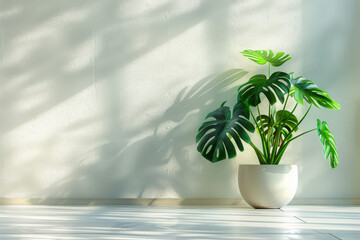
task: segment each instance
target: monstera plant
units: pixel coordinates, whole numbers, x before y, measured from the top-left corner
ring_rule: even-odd
[[[295,77],[294,73],[289,73],[278,71],[271,73],[271,66],[278,67],[291,59],[290,55],[283,52],[275,53],[271,50],[246,50],[241,53],[246,57],[256,63],[262,65],[268,64],[268,76],[261,74],[254,75],[245,83],[238,88],[237,97],[237,102],[231,111],[224,101],[219,108],[206,115],[206,120],[199,128],[196,138],[198,145],[197,149],[203,157],[212,162],[216,162],[236,156],[236,146],[242,153],[245,143],[249,144],[254,150],[261,165],[278,165],[289,144],[298,138],[316,130],[322,144],[325,159],[330,159],[330,164],[332,168],[338,167],[338,154],[334,138],[326,122],[317,120],[317,127],[295,135],[300,125],[308,114],[313,105],[318,108],[340,109],[340,105],[331,98],[328,93],[320,89],[311,81],[301,76]],[[256,130],[261,140],[261,147],[256,146],[248,135]],[[299,119],[293,112],[301,105],[308,107],[303,116]],[[292,109],[287,109],[289,101],[297,102]],[[260,113],[260,104],[265,104],[266,113]],[[275,104],[281,102],[281,107],[277,110]]]

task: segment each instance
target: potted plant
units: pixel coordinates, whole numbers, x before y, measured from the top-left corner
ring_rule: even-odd
[[[239,165],[239,186],[241,194],[245,201],[255,208],[279,208],[289,203],[292,199],[296,192],[298,176],[296,165],[279,165],[288,145],[298,138],[316,130],[322,144],[325,159],[330,159],[330,164],[332,168],[338,167],[338,154],[334,138],[325,121],[317,120],[317,127],[295,135],[300,125],[308,114],[313,105],[319,108],[340,109],[340,105],[331,98],[328,93],[320,89],[311,81],[301,76],[295,78],[294,74],[278,71],[271,73],[271,66],[279,67],[292,58],[283,52],[275,53],[271,50],[246,50],[241,52],[244,56],[261,65],[268,64],[268,76],[261,74],[256,74],[238,88],[237,102],[231,111],[224,101],[220,107],[208,114],[199,129],[196,137],[197,149],[203,157],[213,163],[236,156],[236,147],[242,152],[244,148],[244,143],[248,144],[254,149],[260,165]],[[251,139],[248,133],[253,133],[256,129],[261,141],[261,148],[257,147]],[[299,120],[293,112],[301,105],[308,105],[306,112]],[[295,106],[291,109],[286,108],[290,100],[296,101]],[[260,104],[267,104],[265,113],[260,112]],[[278,102],[282,103],[278,111],[274,105]]]

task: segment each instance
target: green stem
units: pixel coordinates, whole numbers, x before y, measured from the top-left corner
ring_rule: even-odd
[[[285,102],[284,106],[283,107],[283,112],[285,109],[287,104],[290,94],[288,94],[286,99]]]
[[[270,148],[270,138],[272,134],[272,127],[269,129],[268,130],[267,141],[269,145],[269,150]],[[269,118],[272,119],[271,112],[271,104],[269,101],[269,105],[268,114]]]
[[[250,112],[253,119],[259,132],[261,138],[263,150],[263,154],[267,160],[268,155],[268,151],[266,141],[264,138],[263,133],[259,126],[253,113],[250,108]]]
[[[268,148],[270,152],[270,139],[272,132],[272,128],[268,130],[268,134],[267,138]],[[269,101],[268,114],[269,118],[271,118],[271,104]],[[271,66],[269,62],[268,63],[268,70],[269,77],[270,79],[271,73],[270,68]]]
[[[283,141],[279,148],[278,152],[277,152],[275,157],[274,158],[274,164],[278,164],[280,160],[282,155],[285,150],[282,152],[280,152],[281,147],[284,146],[286,149],[287,144],[285,145],[283,145]],[[294,112],[296,109],[298,105],[298,103],[296,103],[296,104],[289,115],[283,122],[284,123],[280,126],[280,130],[281,129],[285,126],[286,122]],[[285,142],[285,139],[284,140]]]
[[[301,136],[302,136],[313,131],[317,130],[317,128],[316,128],[309,130],[292,138],[288,141],[286,143],[283,147],[283,150],[282,148],[280,153],[280,150],[276,158],[275,163],[276,164],[278,164],[280,162],[281,158],[285,151],[285,150],[289,144],[289,143],[298,138]]]
[[[304,115],[298,123],[289,133],[288,138],[294,130],[298,127],[305,118],[310,110],[312,106],[312,104],[311,104],[308,109]],[[284,140],[286,140],[285,138]]]
[[[258,129],[259,131],[259,126],[258,125],[255,117],[254,116],[252,111],[251,110],[250,108],[250,113],[256,125],[256,126]]]
[[[270,144],[266,136],[265,131],[262,120],[261,119],[261,114],[259,106],[257,106],[257,110],[259,115],[261,127],[262,128],[262,132],[264,136],[264,144],[266,144],[266,148],[267,156],[269,156],[270,152]]]
[[[282,126],[281,124],[280,129],[281,129],[285,126],[286,122],[292,115],[296,109],[298,105],[298,103],[296,103],[296,104],[291,112],[288,116],[288,117],[283,120],[281,118],[282,122]]]
[[[287,141],[289,137],[290,137],[292,133],[301,123],[305,118],[310,110],[312,106],[312,104],[311,104],[308,109],[304,115],[295,127],[293,128],[292,129],[289,133],[288,135],[283,141],[279,148],[278,153],[282,151],[282,148],[286,145],[284,144],[288,144],[288,141]]]
[[[261,120],[261,115],[260,110],[258,105],[257,108],[257,109],[260,120],[261,127],[264,134],[264,129],[263,124]]]
[[[293,114],[298,105],[298,103],[296,103],[296,104],[291,112],[291,114]]]
[[[301,136],[316,130],[318,129],[316,128],[309,130],[294,137],[289,140],[289,142],[290,142]]]
[[[250,141],[249,143],[253,148],[258,158],[260,164],[266,164],[265,158],[264,156],[258,148]]]
[[[274,161],[276,153],[278,147],[278,143],[281,131],[281,129],[279,129],[276,134],[274,145],[271,153],[271,163],[270,161],[271,165]],[[284,104],[282,113],[280,118],[280,122],[282,122],[283,114],[287,104],[290,94],[288,94],[286,100]]]

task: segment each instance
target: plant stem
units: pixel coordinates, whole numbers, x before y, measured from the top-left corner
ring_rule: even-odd
[[[259,127],[257,123],[256,118],[254,116],[252,111],[251,110],[250,108],[250,113],[255,123],[257,128],[259,129]]]
[[[280,146],[278,151],[276,155],[282,151],[286,144],[287,146],[289,143],[288,139],[291,135],[291,134],[294,130],[295,129],[298,127],[305,118],[310,110],[312,106],[312,104],[311,104],[308,109],[304,115],[295,127],[291,130],[286,138],[285,138]]]
[[[270,152],[270,139],[272,132],[272,128],[270,129],[268,129],[268,133],[267,138],[268,148]],[[268,113],[268,117],[271,118],[271,104],[269,100]],[[270,66],[271,68],[271,66],[269,62],[268,63],[268,67],[269,79],[271,75]]]
[[[291,112],[291,114],[293,114],[298,105],[298,103],[296,103],[296,104]],[[287,120],[287,119],[286,118],[286,120]]]
[[[261,115],[260,110],[258,105],[257,108],[257,109],[260,120],[261,127],[264,133],[264,129],[263,124],[261,120]]]
[[[269,156],[270,152],[270,144],[266,136],[265,131],[263,124],[262,117],[261,119],[261,114],[259,106],[257,104],[257,110],[259,115],[261,127],[262,128],[262,132],[264,136],[264,140],[263,144],[266,144],[267,156]]]
[[[290,135],[294,130],[295,129],[298,127],[305,118],[310,110],[312,106],[312,104],[311,104],[308,109],[304,115],[295,127],[290,131],[288,136],[290,136]]]
[[[290,94],[288,94],[286,99],[285,102],[284,106],[283,107],[283,112],[285,109],[287,104]]]
[[[285,125],[287,120],[289,119],[296,109],[298,105],[298,103],[296,103],[296,104],[291,112],[288,116],[288,117],[281,121],[283,121],[283,122],[280,128],[281,130]]]
[[[298,105],[298,103],[296,103],[296,104],[291,112],[288,116],[289,117],[285,118],[281,126],[280,127],[281,130],[285,125],[287,120],[289,119],[296,109]],[[278,158],[279,160],[279,153],[280,151],[282,146],[286,146],[282,144],[284,143],[283,142],[287,139],[284,139],[284,140],[281,145],[280,144],[279,150],[274,157],[274,164],[278,164],[279,163]],[[280,152],[281,157],[280,155],[280,160],[282,155]]]
[[[260,163],[261,164],[266,164],[265,158],[264,156],[258,148],[250,141],[249,143],[253,148],[257,156]]]
[[[318,129],[316,128],[309,130],[298,135],[290,139],[289,142],[290,142],[301,136],[316,130]]]
[[[271,154],[271,159],[270,163],[272,164],[274,161],[276,153],[278,147],[278,143],[281,131],[281,127],[277,132],[276,135],[275,140]],[[282,113],[280,118],[280,122],[282,122],[283,114],[287,104],[290,94],[288,94],[286,100],[284,104]]]
[[[293,138],[292,138],[288,141],[286,143],[283,147],[280,147],[279,152],[277,154],[276,161],[275,159],[275,164],[278,164],[280,162],[281,158],[285,151],[285,150],[289,144],[291,142],[301,136],[311,132],[317,130],[317,128],[313,128],[315,129],[312,129],[301,134],[300,134],[297,136]]]
[[[267,141],[269,145],[269,150],[270,148],[270,138],[272,134],[272,128],[273,128],[272,126],[269,130],[268,128]],[[268,116],[271,120],[272,119],[271,112],[271,103],[269,102]]]
[[[267,148],[266,139],[264,139],[263,133],[260,128],[253,113],[250,108],[250,112],[253,119],[255,123],[261,138],[263,150],[263,154],[265,157],[265,159],[267,159],[269,152]]]

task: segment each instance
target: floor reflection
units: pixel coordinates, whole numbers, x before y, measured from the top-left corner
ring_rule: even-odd
[[[256,210],[248,208],[179,207],[178,207],[115,206],[0,206],[0,239],[360,239],[360,206],[289,206],[282,209],[268,210]]]

